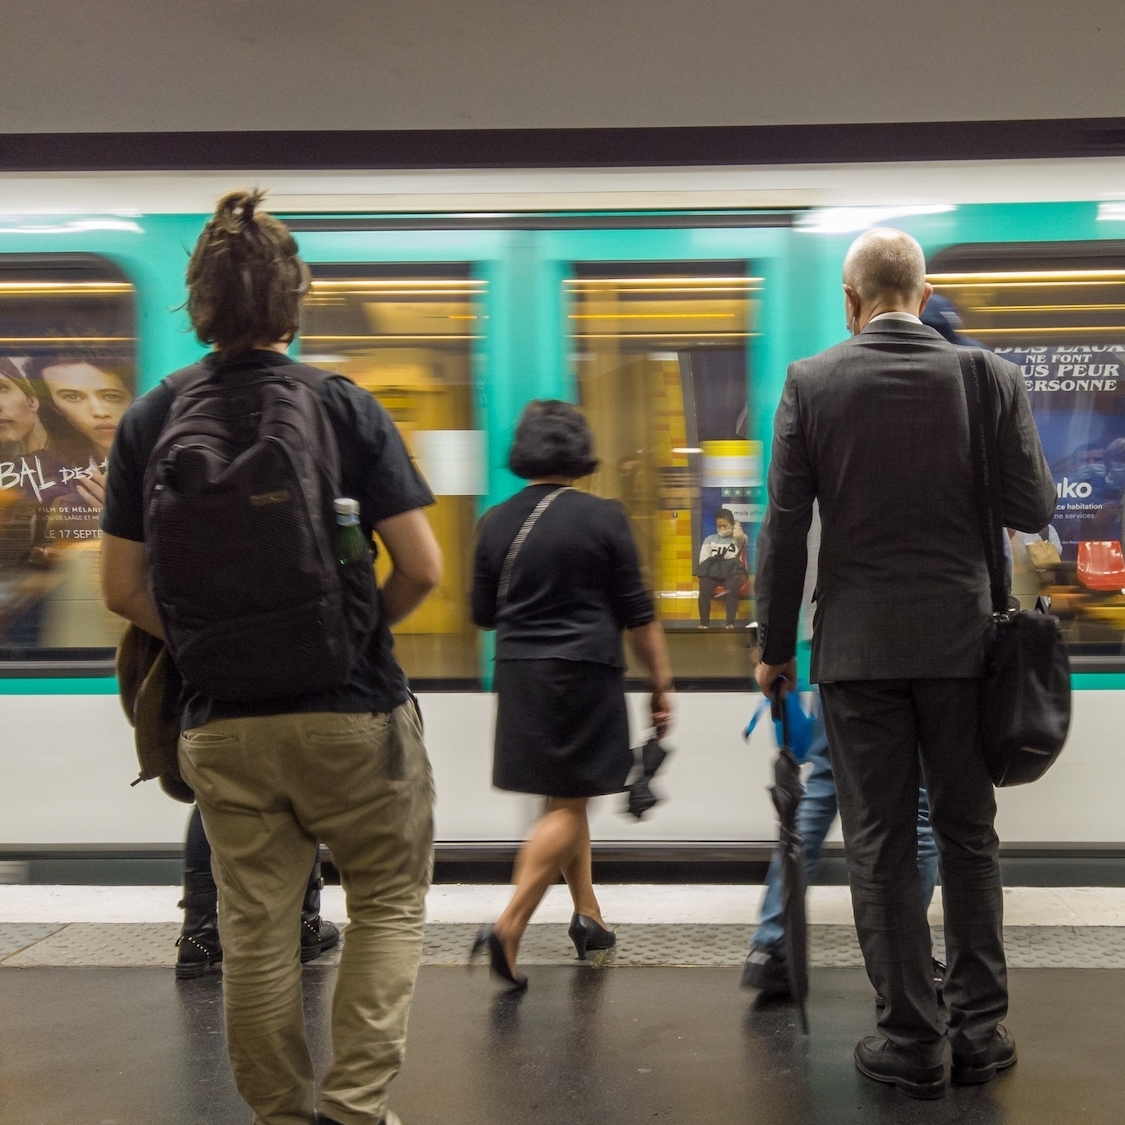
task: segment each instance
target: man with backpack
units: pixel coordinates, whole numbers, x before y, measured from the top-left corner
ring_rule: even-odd
[[[179,766],[202,812],[218,889],[228,1047],[236,1084],[262,1125],[396,1125],[386,1090],[401,1064],[408,1013],[421,950],[424,896],[431,875],[433,784],[416,703],[395,660],[389,627],[412,611],[441,578],[441,554],[422,509],[434,501],[389,417],[376,400],[347,380],[288,360],[309,275],[284,224],[257,210],[261,192],[234,192],[223,198],[201,235],[188,266],[188,310],[198,337],[214,349],[202,363],[176,373],[132,405],[120,423],[109,466],[103,518],[103,594],[108,607],[166,642],[185,684]],[[331,850],[346,893],[350,919],[333,1004],[334,1061],[322,1084],[318,1115],[302,1013],[299,935],[301,908],[319,837]],[[375,590],[371,548],[373,530],[388,550],[393,570],[381,590]]]

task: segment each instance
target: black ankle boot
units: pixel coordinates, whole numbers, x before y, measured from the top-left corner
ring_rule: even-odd
[[[311,961],[338,944],[340,935],[338,929],[332,922],[324,920],[320,917],[321,889],[323,885],[320,863],[316,862],[312,867],[302,909],[300,936],[301,953],[300,958],[302,962]]]
[[[184,922],[177,944],[178,953],[174,974],[178,980],[194,979],[221,965],[223,955],[217,928],[217,888],[210,872],[184,871],[184,897],[178,905],[185,911]]]

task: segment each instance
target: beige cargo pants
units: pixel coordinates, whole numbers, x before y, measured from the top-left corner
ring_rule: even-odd
[[[424,898],[432,871],[433,783],[416,706],[410,701],[389,714],[311,713],[219,720],[183,733],[180,744],[181,771],[195,792],[213,854],[212,865],[219,892],[219,930],[224,953],[224,1000],[229,1053],[237,1088],[255,1112],[255,1125],[311,1125],[315,1108],[343,1125],[375,1125],[386,1111],[387,1089],[402,1062],[407,1020],[421,952]],[[314,1104],[314,1075],[304,1033],[299,937],[301,906],[318,839],[328,846],[341,873],[349,917],[333,1002],[332,1029],[334,1060],[323,1082],[319,1107]]]

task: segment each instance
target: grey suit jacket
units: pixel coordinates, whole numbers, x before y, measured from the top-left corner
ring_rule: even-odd
[[[897,320],[878,320],[852,339],[790,366],[777,414],[768,483],[768,506],[759,537],[756,591],[762,660],[780,665],[793,657],[807,556],[806,540],[814,500],[818,500],[822,525],[812,647],[813,682],[980,676],[991,609],[988,577],[973,489],[967,414],[957,350],[930,327]],[[986,352],[992,383],[1005,526],[1035,532],[1049,523],[1056,497],[1018,367]]]

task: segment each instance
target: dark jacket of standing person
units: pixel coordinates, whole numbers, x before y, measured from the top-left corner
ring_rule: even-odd
[[[863,679],[980,676],[991,607],[988,576],[973,489],[967,414],[957,350],[930,327],[900,319],[880,318],[851,339],[790,367],[777,413],[769,479],[770,501],[759,537],[756,594],[763,663],[781,664],[793,656],[813,501],[819,500],[822,523],[811,668],[813,682]],[[1004,526],[1034,532],[1048,524],[1055,502],[1055,486],[1040,446],[1019,368],[991,353],[984,353],[995,393],[992,424],[999,444]]]
[[[1001,1023],[1008,1005],[995,799],[979,740],[980,685],[991,621],[989,582],[973,480],[967,410],[957,349],[918,319],[932,290],[925,280],[925,259],[918,243],[900,231],[873,229],[855,241],[844,262],[845,308],[852,339],[791,366],[776,415],[766,512],[759,540],[757,586],[761,656],[755,679],[764,691],[795,672],[793,661],[806,563],[806,538],[816,500],[822,524],[811,669],[821,697],[840,809],[857,930],[869,976],[885,1002],[876,1035],[861,1040],[854,1053],[858,1070],[918,1098],[940,1097],[944,1091],[943,1038],[951,1044],[953,1082],[984,1082],[1016,1061],[1015,1042]],[[1020,370],[994,355],[985,356],[993,406],[984,415],[998,446],[1003,524],[1034,532],[1048,524],[1056,493],[1030,411]],[[932,971],[932,949],[916,862],[917,793],[924,780],[941,859],[948,967],[945,989],[948,1022],[938,1015]]]

